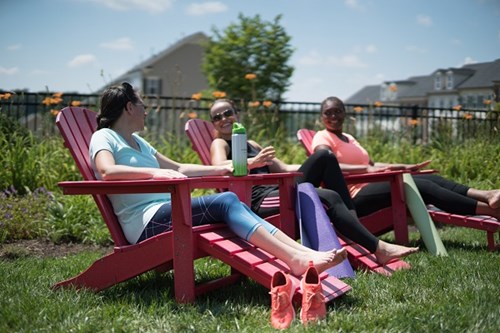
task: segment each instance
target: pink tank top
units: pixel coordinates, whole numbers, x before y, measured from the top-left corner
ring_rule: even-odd
[[[370,158],[368,153],[359,143],[355,138],[348,134],[344,133],[342,134],[348,139],[348,143],[343,141],[336,135],[328,130],[321,130],[316,133],[312,142],[312,150],[321,145],[324,145],[330,147],[331,151],[335,154],[339,163],[365,165],[369,165]],[[358,184],[352,184],[348,186],[351,197],[354,197],[362,188],[369,183],[360,183]]]

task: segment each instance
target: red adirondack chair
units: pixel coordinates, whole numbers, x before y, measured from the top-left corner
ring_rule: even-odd
[[[64,139],[64,144],[70,151],[84,179],[83,181],[67,181],[59,183],[65,194],[92,194],[115,244],[113,252],[97,260],[81,274],[67,280],[55,284],[54,288],[71,286],[99,291],[151,270],[167,271],[174,268],[174,287],[175,297],[178,302],[193,302],[198,295],[236,281],[243,275],[247,276],[268,288],[273,274],[278,270],[288,271],[288,267],[276,258],[238,237],[224,224],[216,224],[193,227],[191,223],[191,190],[197,188],[209,188],[226,187],[238,194],[243,202],[247,200],[253,184],[278,184],[282,195],[286,198],[280,205],[282,220],[291,219],[295,216],[293,203],[294,174],[281,174],[274,177],[232,177],[226,176],[165,180],[113,181],[96,180],[90,164],[88,153],[91,135],[96,129],[96,113],[87,109],[76,107],[66,107],[57,115],[56,123]],[[133,245],[128,243],[106,195],[122,193],[158,193],[170,191],[172,198],[172,230]],[[195,284],[194,259],[209,256],[219,259],[232,267],[231,274],[205,283]],[[327,274],[321,274],[325,300],[331,300],[352,289],[347,284]],[[298,290],[297,297],[302,296]]]
[[[452,214],[446,212],[433,209],[429,209],[428,211],[433,221],[440,223],[472,228],[480,230],[486,231],[488,248],[491,252],[500,248],[500,243],[496,244],[495,239],[495,235],[497,232],[500,240],[500,221],[492,217],[484,216],[467,216]],[[310,155],[313,153],[312,146],[312,141],[316,131],[308,129],[299,129],[297,132],[297,137],[305,149],[307,154]],[[346,179],[349,183],[349,179],[355,175],[350,176],[346,176]]]
[[[408,242],[408,234],[406,222],[406,208],[403,200],[404,196],[401,172],[391,172],[383,174],[373,174],[362,177],[357,176],[350,178],[350,181],[366,182],[380,179],[389,180],[393,180],[392,184],[394,191],[398,193],[393,198],[393,205],[397,208],[383,210],[375,214],[370,215],[362,220],[363,224],[374,234],[381,234],[394,229],[397,236],[402,243]],[[401,260],[395,260],[386,265],[382,266],[377,262],[375,256],[363,247],[340,235],[340,243],[347,251],[352,267],[368,270],[389,276],[396,270],[411,267],[407,263]],[[196,151],[202,163],[206,165],[211,165],[210,147],[212,142],[215,138],[215,129],[212,123],[199,119],[189,119],[185,125],[185,131],[192,144],[192,148]],[[281,202],[274,198],[262,204],[273,206]],[[291,237],[300,238],[299,233],[288,233]],[[393,220],[401,222],[394,225],[389,222],[384,222]]]

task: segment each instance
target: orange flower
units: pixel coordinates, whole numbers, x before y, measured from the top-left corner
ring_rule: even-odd
[[[54,117],[58,115],[60,111],[55,109],[51,109],[50,112]]]
[[[218,99],[226,97],[226,93],[221,91],[215,91],[211,94],[217,99]]]
[[[193,111],[189,113],[188,116],[189,119],[193,119],[198,117],[196,112]]]
[[[417,126],[419,124],[419,120],[417,119],[409,119],[408,124],[413,127]]]
[[[257,75],[256,77],[256,74],[252,73],[249,73],[245,75],[245,79],[249,80],[253,80],[256,79]]]
[[[62,102],[62,98],[58,97],[54,98],[50,97],[46,97],[41,103],[47,106],[52,105],[56,105]]]
[[[462,107],[461,105],[455,105],[454,107],[453,105],[453,110],[458,111],[459,111],[463,108]]]
[[[71,106],[76,107],[80,106],[81,105],[81,101],[78,101],[76,100],[71,102]]]
[[[377,100],[374,104],[375,107],[380,107],[384,104],[382,102],[378,101]]]
[[[493,102],[490,100],[484,100],[483,103],[485,105],[489,105]]]
[[[258,101],[252,101],[254,102],[250,102],[248,103],[249,107],[256,107],[260,106],[260,102]]]
[[[192,94],[191,98],[194,100],[198,101],[199,100],[202,98],[202,94],[200,93],[195,93],[193,94]]]
[[[264,106],[268,108],[271,106],[272,106],[273,103],[271,101],[265,100],[267,101],[263,101],[262,105],[263,103],[263,107]]]
[[[470,113],[466,113],[463,115],[464,119],[469,120],[473,119],[473,115]]]
[[[55,98],[59,98],[62,97],[63,93],[61,92],[55,92],[57,93],[53,93],[53,97]]]
[[[4,99],[7,100],[13,95],[10,93],[3,93],[5,94],[0,94],[0,100]]]
[[[354,111],[358,113],[362,112],[364,110],[363,107],[357,106],[353,108]]]
[[[396,85],[395,84],[391,84],[389,87],[389,90],[393,92],[397,92],[398,89]]]

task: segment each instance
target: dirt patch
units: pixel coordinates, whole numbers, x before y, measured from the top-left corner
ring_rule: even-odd
[[[60,257],[74,254],[86,251],[99,251],[103,253],[107,253],[112,251],[112,246],[107,247],[75,243],[65,244],[55,244],[49,241],[37,239],[32,240],[22,240],[6,244],[0,244],[0,259],[13,259],[32,256],[37,257]]]

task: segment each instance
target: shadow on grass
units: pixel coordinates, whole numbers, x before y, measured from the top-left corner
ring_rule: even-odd
[[[119,302],[134,305],[140,304],[147,307],[151,305],[160,303],[167,304],[172,311],[185,309],[186,306],[192,307],[196,312],[203,313],[209,310],[214,316],[221,315],[227,315],[227,309],[255,307],[261,307],[270,309],[270,297],[268,289],[247,277],[243,277],[235,283],[219,289],[204,294],[197,297],[195,303],[190,305],[180,304],[175,301],[173,272],[161,273],[149,272],[122,283],[101,292],[104,300],[111,303]],[[351,296],[348,293],[328,303],[327,309],[340,309],[350,308],[358,305],[363,301]],[[197,283],[209,281],[209,278],[197,279]],[[344,282],[350,284],[349,279]],[[215,276],[215,278],[220,277],[223,275]],[[213,275],[210,279],[214,279]]]

